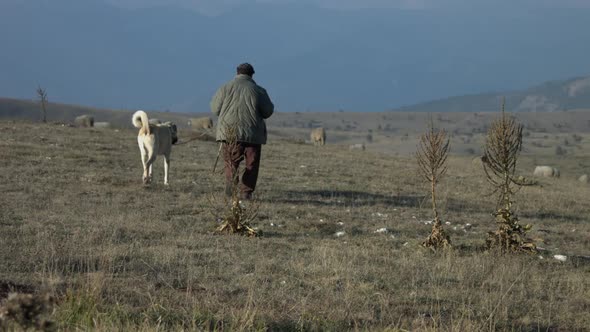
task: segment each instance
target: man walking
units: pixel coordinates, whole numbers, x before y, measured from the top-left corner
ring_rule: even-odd
[[[267,134],[265,119],[269,118],[274,112],[274,106],[265,89],[257,85],[252,77],[255,72],[253,67],[246,62],[238,66],[235,78],[218,89],[211,102],[211,111],[219,117],[217,126],[216,141],[223,142],[237,140],[237,144],[233,147],[233,151],[227,151],[230,147],[224,143],[224,169],[226,180],[226,195],[231,195],[233,186],[238,184],[233,181],[238,181],[236,172],[241,161],[245,159],[245,169],[240,182],[240,189],[241,198],[246,200],[251,199],[257,183],[261,153],[261,145],[266,144]],[[227,137],[230,133],[236,137]]]

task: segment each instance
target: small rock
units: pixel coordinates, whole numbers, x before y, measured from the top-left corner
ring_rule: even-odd
[[[556,255],[552,256],[557,260],[563,262],[567,261],[567,256],[563,255]]]
[[[343,231],[338,231],[340,232],[336,232],[335,235],[337,237],[341,237],[345,235],[346,233]]]
[[[275,227],[277,225],[273,223],[270,223],[271,228],[272,227]]]
[[[446,225],[450,225],[451,223],[447,221],[448,222],[445,222]]]
[[[387,228],[381,228],[379,229],[378,229],[374,232],[377,233],[388,233],[388,232]]]
[[[336,222],[338,223],[336,224],[341,226],[345,224],[342,222]]]

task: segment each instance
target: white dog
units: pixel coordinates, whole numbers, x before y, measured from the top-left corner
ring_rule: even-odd
[[[164,185],[168,185],[168,173],[170,162],[170,157],[172,145],[178,141],[177,134],[177,128],[175,124],[170,122],[166,122],[162,124],[149,124],[149,120],[147,115],[143,110],[139,110],[132,115],[132,123],[136,128],[140,128],[138,136],[138,143],[141,155],[141,159],[143,164],[143,180],[144,184],[149,184],[152,179],[152,167],[157,155],[164,155],[165,161]]]

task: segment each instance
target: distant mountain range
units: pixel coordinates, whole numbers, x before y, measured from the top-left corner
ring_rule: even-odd
[[[514,3],[507,7],[488,6],[483,10],[474,5],[462,10],[441,8],[433,10],[368,9],[345,11],[322,8],[303,2],[281,4],[253,1],[217,16],[206,16],[177,7],[156,7],[140,9],[126,9],[109,5],[106,0],[1,0],[0,8],[0,96],[28,99],[33,97],[38,83],[47,89],[50,100],[115,109],[154,109],[188,112],[207,111],[209,101],[216,88],[233,76],[236,64],[245,61],[253,63],[257,72],[255,79],[268,90],[279,111],[382,111],[448,96],[521,89],[541,81],[590,74],[590,43],[586,42],[590,24],[590,8],[532,8]],[[535,91],[529,99],[509,99],[509,105],[523,103],[523,109],[560,109],[564,104],[551,105],[556,98],[538,99]],[[494,96],[478,95],[476,99],[489,99],[480,107],[488,109],[497,102]],[[439,105],[457,103],[453,98]],[[428,108],[429,103],[418,107]]]
[[[551,81],[524,90],[499,93],[490,93],[451,97],[399,108],[395,111],[414,112],[486,112],[499,110],[503,97],[505,100],[506,110],[513,112],[549,112],[582,109],[590,109],[590,76],[585,77],[579,77],[561,81]]]

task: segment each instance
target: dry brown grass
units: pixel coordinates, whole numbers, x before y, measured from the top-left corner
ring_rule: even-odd
[[[54,294],[58,304],[49,318],[61,329],[128,331],[185,330],[419,330],[423,331],[538,330],[584,331],[590,324],[590,263],[582,257],[590,252],[589,187],[578,184],[573,176],[590,166],[589,154],[557,159],[554,155],[533,156],[524,152],[516,173],[530,175],[535,164],[548,161],[562,170],[562,179],[540,179],[540,185],[522,188],[517,197],[521,220],[536,225],[530,233],[545,250],[541,256],[502,257],[483,251],[487,231],[492,229],[494,199],[480,195],[487,183],[481,169],[472,165],[471,157],[449,156],[448,172],[441,187],[439,209],[452,223],[448,226],[456,251],[435,255],[420,246],[421,238],[431,227],[423,222],[431,213],[416,179],[414,158],[347,150],[330,144],[320,151],[308,145],[273,142],[263,148],[259,188],[264,204],[253,225],[265,232],[262,238],[229,237],[212,234],[218,223],[209,215],[207,197],[211,190],[223,191],[222,184],[210,175],[217,148],[215,143],[197,141],[173,147],[169,188],[157,183],[145,189],[141,183],[141,166],[135,130],[98,130],[2,121],[0,125],[0,295],[7,288]],[[163,164],[154,165],[154,177],[163,177]],[[569,256],[563,263],[550,257],[555,253]],[[384,226],[390,233],[374,233]],[[346,231],[345,236],[335,237],[337,231]]]

